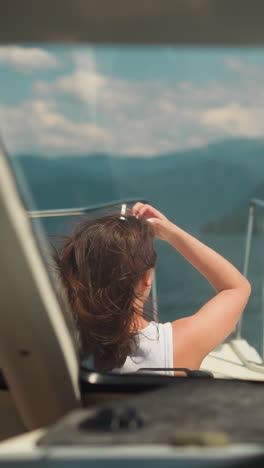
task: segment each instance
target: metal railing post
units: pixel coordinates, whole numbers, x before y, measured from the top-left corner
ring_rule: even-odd
[[[243,274],[246,278],[248,274],[249,259],[250,257],[251,248],[252,236],[254,220],[255,207],[255,203],[250,203],[249,210],[248,222],[246,239],[245,254],[243,270]],[[237,338],[241,338],[241,334],[243,315],[242,315],[240,320],[237,325],[236,330],[235,337]]]
[[[261,299],[262,317],[262,348],[261,352],[262,356],[262,360],[264,361],[264,281],[262,281],[262,290]]]
[[[157,297],[157,286],[156,277],[156,273],[154,270],[154,273],[152,281],[151,295],[152,299],[153,309],[153,320],[156,322],[160,321],[159,320],[158,306]]]

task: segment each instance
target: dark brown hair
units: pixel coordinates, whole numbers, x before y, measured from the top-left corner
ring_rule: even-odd
[[[109,214],[96,218],[89,218],[80,223],[73,234],[65,238],[63,244],[57,249],[54,257],[71,306],[80,331],[82,347],[82,357],[93,356],[96,369],[106,371],[123,365],[133,346],[136,317],[135,295],[135,289],[143,274],[149,269],[155,266],[156,254],[153,245],[154,232],[151,225],[146,221],[127,214],[122,220],[120,214]]]

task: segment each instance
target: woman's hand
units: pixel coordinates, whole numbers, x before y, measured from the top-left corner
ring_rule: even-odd
[[[155,236],[162,240],[168,240],[168,235],[172,227],[172,223],[160,212],[150,205],[138,202],[133,206],[132,210],[132,214],[137,217],[146,219],[152,225],[154,230]]]

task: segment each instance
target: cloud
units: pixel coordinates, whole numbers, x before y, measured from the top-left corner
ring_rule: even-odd
[[[33,86],[34,98],[21,104],[18,108],[2,107],[2,112],[8,117],[4,135],[11,145],[27,147],[27,143],[44,151],[67,153],[74,152],[85,153],[102,151],[119,155],[149,156],[206,145],[216,140],[234,137],[264,137],[264,89],[258,73],[250,75],[250,85],[242,71],[245,64],[236,58],[229,65],[238,71],[236,80],[222,81],[216,78],[205,83],[188,81],[159,80],[135,81],[103,74],[98,70],[94,54],[90,51],[73,54],[72,59],[74,68],[72,72],[61,76],[52,81],[36,81]],[[259,67],[261,74],[264,69]]]
[[[235,71],[240,73],[244,73],[244,72],[249,70],[249,65],[235,57],[228,57],[224,59],[224,64],[226,67],[227,68],[233,71]]]
[[[128,106],[137,106],[141,85],[137,85],[131,81],[114,78],[104,75],[97,70],[94,54],[89,49],[86,53],[73,53],[73,59],[74,71],[64,76],[58,78],[52,82],[38,81],[34,83],[34,90],[36,94],[41,96],[60,95],[69,96],[77,100],[79,105],[83,105],[90,108],[90,113],[94,112],[95,108],[99,108],[108,111],[116,110],[117,106],[121,107]]]
[[[229,136],[252,137],[257,137],[264,136],[264,107],[244,107],[239,104],[228,104],[224,106],[204,111],[202,115],[202,120],[208,128],[220,130]]]
[[[62,76],[52,82],[38,81],[33,85],[36,92],[45,95],[56,93],[68,94],[82,101],[90,102],[97,98],[98,93],[104,86],[106,81],[105,77],[97,72],[95,59],[93,54],[89,49],[84,53],[76,52],[72,54],[72,58],[74,71],[68,75]]]
[[[7,148],[12,152],[34,151],[46,153],[59,154],[66,154],[74,152],[84,152],[95,151],[99,144],[103,146],[111,143],[111,136],[107,130],[93,123],[87,122],[78,123],[68,119],[57,110],[56,103],[51,100],[40,100],[34,100],[24,101],[17,107],[0,106],[0,126]]]
[[[93,100],[100,90],[104,86],[105,82],[104,78],[95,72],[76,71],[72,74],[68,76],[64,76],[59,78],[52,83],[46,83],[42,81],[35,82],[34,88],[36,92],[45,95],[56,93],[69,94],[77,98],[81,101],[89,101]]]
[[[232,72],[234,72],[239,84],[247,82],[249,87],[252,83],[262,85],[264,76],[264,69],[262,64],[258,64],[251,62],[242,60],[236,57],[226,57],[223,62],[226,69]]]
[[[33,72],[39,70],[56,68],[60,66],[60,62],[52,55],[42,49],[36,48],[26,48],[19,46],[0,46],[0,64],[2,64],[10,66],[25,72]]]

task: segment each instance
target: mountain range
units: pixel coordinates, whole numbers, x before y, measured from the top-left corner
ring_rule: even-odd
[[[26,178],[26,184],[20,184],[24,200],[29,209],[47,209],[85,206],[124,198],[133,197],[145,199],[162,211],[178,224],[186,228],[197,228],[207,232],[234,232],[244,228],[249,198],[254,195],[264,196],[264,139],[232,139],[201,148],[161,155],[154,157],[135,157],[95,154],[64,156],[54,158],[31,154],[19,154],[13,162],[18,169],[18,177]],[[24,189],[27,184],[29,189]]]

